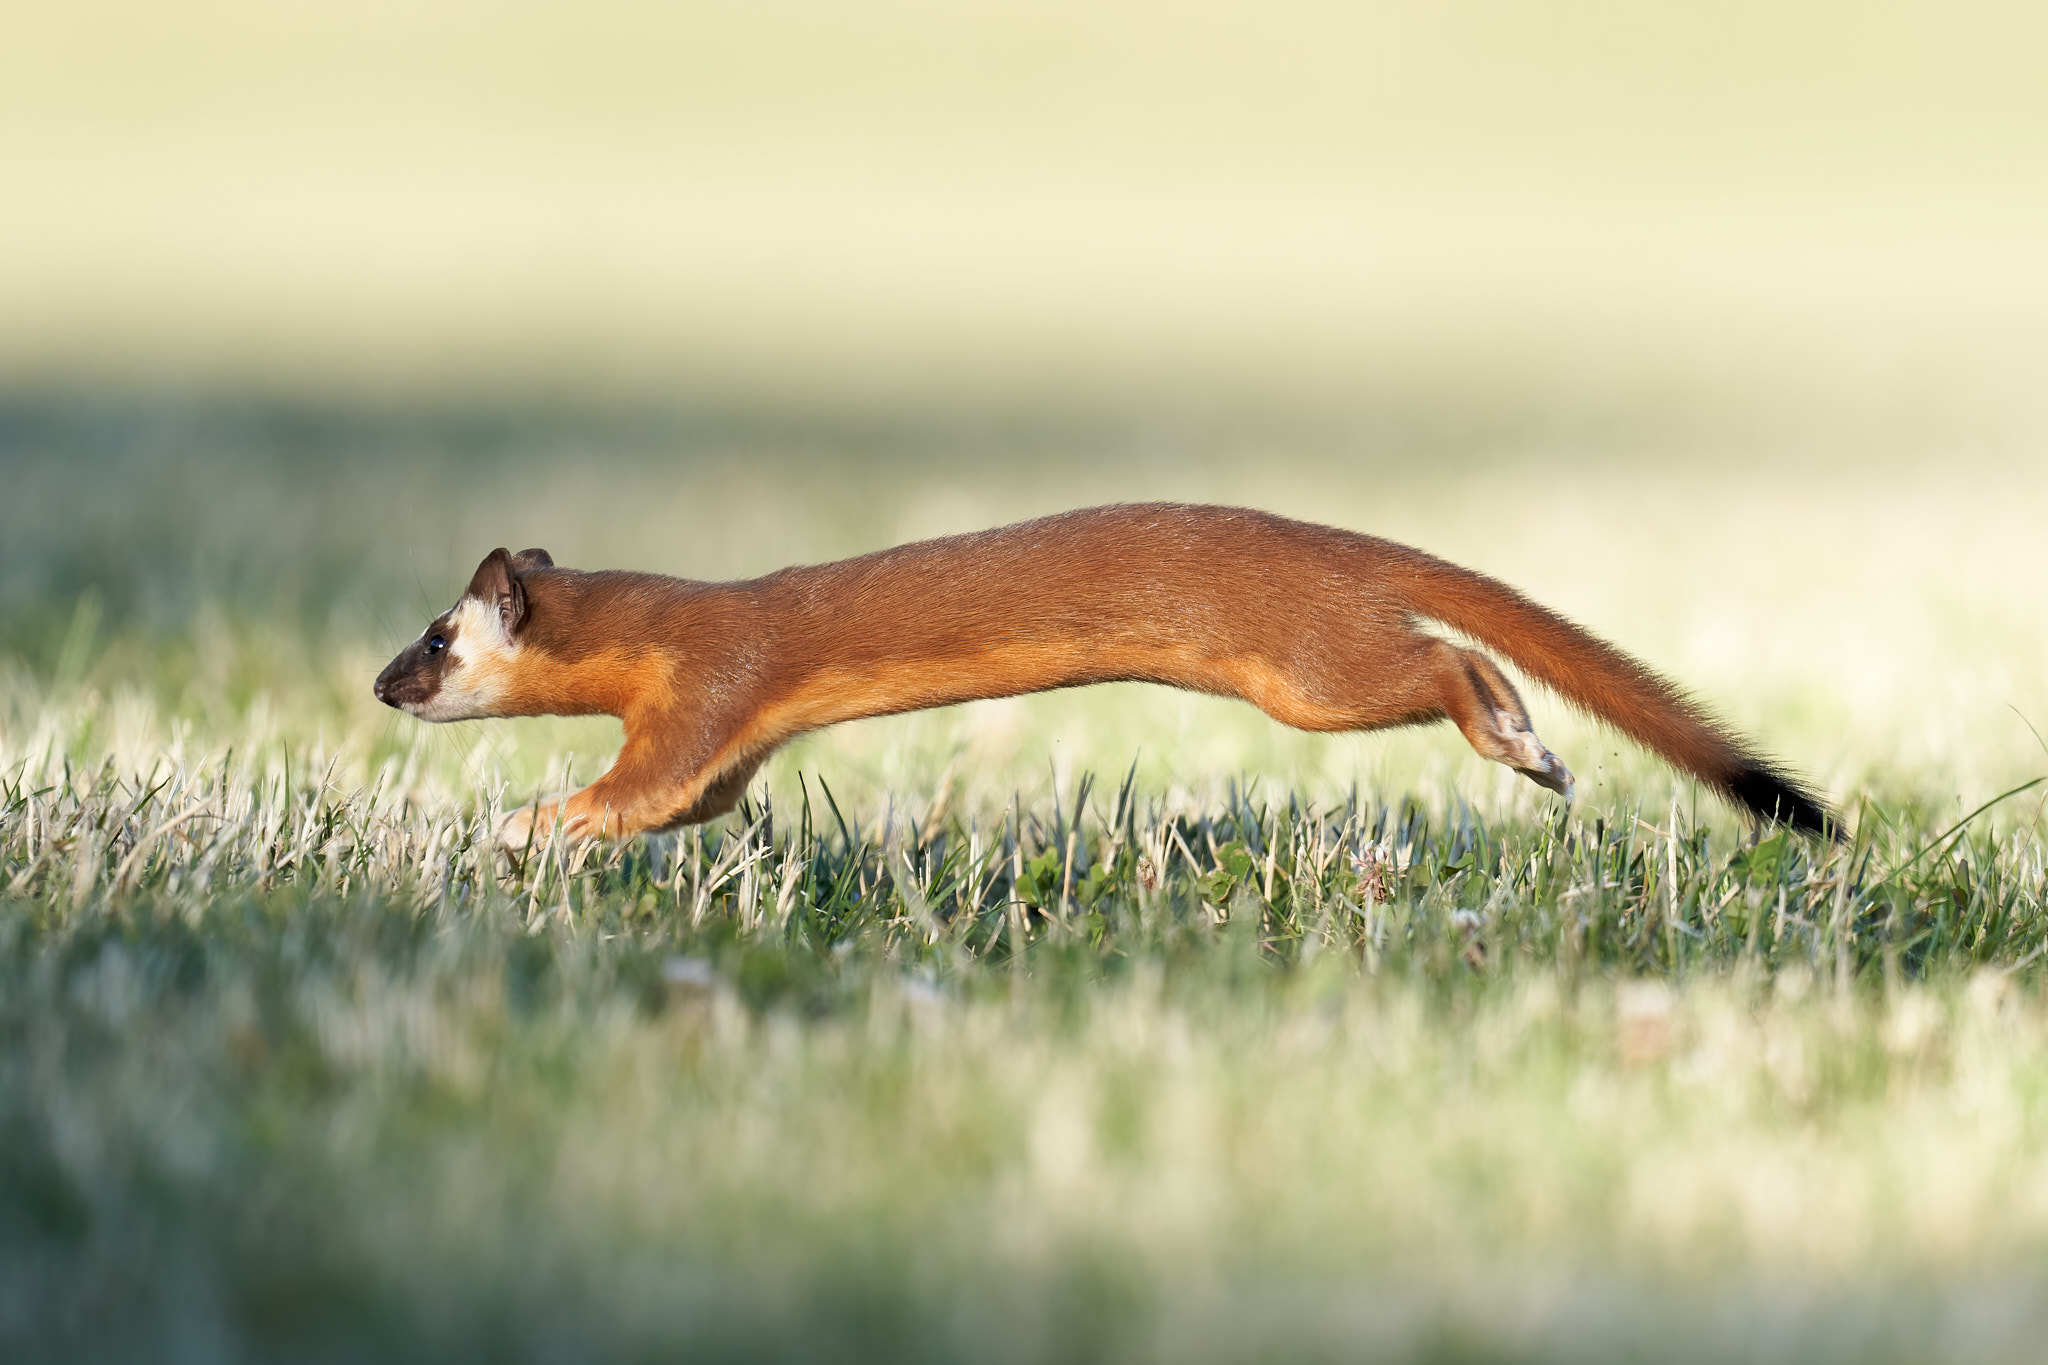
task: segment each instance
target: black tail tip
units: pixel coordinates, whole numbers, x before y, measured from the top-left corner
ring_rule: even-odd
[[[1727,782],[1724,790],[1733,801],[1764,820],[1782,823],[1800,832],[1840,842],[1846,841],[1846,833],[1838,816],[1802,785],[1761,762],[1750,762],[1737,770]]]

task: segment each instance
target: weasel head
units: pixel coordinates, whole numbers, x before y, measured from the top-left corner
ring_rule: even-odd
[[[441,722],[499,715],[521,650],[520,636],[528,617],[528,597],[519,575],[529,569],[553,567],[545,550],[525,550],[515,556],[500,547],[482,561],[460,601],[429,623],[417,639],[400,651],[374,682],[375,698],[420,719]]]

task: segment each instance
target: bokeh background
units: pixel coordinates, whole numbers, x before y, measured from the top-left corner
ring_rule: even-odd
[[[1507,578],[1669,669],[1851,804],[1864,794],[1967,807],[2038,767],[2048,701],[2039,582],[2048,505],[2048,98],[2040,11],[2018,4],[1206,3],[378,3],[88,2],[14,13],[0,59],[0,653],[7,727],[33,739],[55,682],[75,708],[47,741],[90,753],[181,727],[197,746],[319,736],[356,767],[420,749],[454,801],[593,772],[613,738],[602,721],[422,733],[370,704],[366,679],[495,545],[546,544],[562,562],[728,577],[1091,502],[1138,496],[1239,501],[1406,539]],[[1540,795],[1469,757],[1454,734],[1337,740],[1286,735],[1244,707],[1135,688],[858,725],[798,747],[765,780],[816,768],[877,800],[963,766],[996,804],[1064,769],[1140,767],[1152,788],[1258,778],[1535,811]],[[1597,802],[1696,798],[1550,706],[1540,719]]]

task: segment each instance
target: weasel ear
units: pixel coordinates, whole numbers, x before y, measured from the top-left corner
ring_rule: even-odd
[[[513,574],[512,559],[507,550],[498,547],[480,563],[466,591],[465,596],[495,607],[508,634],[516,633],[525,620],[527,613],[527,599],[523,587]]]
[[[510,561],[512,569],[516,572],[524,572],[536,569],[546,569],[556,567],[551,555],[543,548],[529,548],[512,555]]]

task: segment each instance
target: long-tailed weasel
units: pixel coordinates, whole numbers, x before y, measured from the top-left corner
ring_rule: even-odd
[[[1366,730],[1453,720],[1477,751],[1570,798],[1573,776],[1536,736],[1518,692],[1490,657],[1417,628],[1431,620],[1500,652],[1523,672],[1754,814],[1818,834],[1836,829],[1835,818],[1813,794],[1645,665],[1500,582],[1396,543],[1248,509],[1145,503],[1088,509],[734,582],[704,583],[643,573],[560,569],[545,551],[491,552],[454,608],[436,618],[375,680],[376,698],[425,720],[608,713],[624,721],[624,747],[610,770],[582,792],[509,815],[499,837],[515,848],[558,822],[570,836],[622,836],[710,819],[731,809],[766,756],[796,735],[844,720],[1120,679],[1145,681],[1245,699],[1287,725],[1314,731]]]

